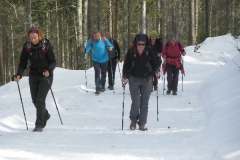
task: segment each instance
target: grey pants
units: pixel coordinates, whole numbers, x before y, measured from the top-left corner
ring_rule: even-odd
[[[139,78],[132,76],[130,76],[129,79],[129,87],[132,101],[130,113],[130,120],[134,122],[138,122],[139,125],[144,125],[147,123],[148,107],[148,103],[152,89],[152,76],[151,76],[147,78]]]

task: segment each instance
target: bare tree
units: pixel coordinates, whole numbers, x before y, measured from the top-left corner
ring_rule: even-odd
[[[165,5],[165,1],[163,0],[159,1],[161,2],[160,5],[161,3],[160,7],[161,5],[161,10],[160,8],[162,16],[160,22],[161,27],[160,30],[160,34],[164,43],[165,39],[166,41],[166,22],[165,24],[166,20],[165,22],[166,16]]]
[[[77,24],[76,28],[77,32],[77,47],[76,51],[77,55],[78,69],[80,69],[80,60],[81,48],[81,44],[82,40],[81,42],[82,32],[82,19],[83,21],[82,12],[82,0],[77,0],[77,21],[76,19]]]
[[[212,36],[211,35],[211,0],[205,0],[206,6],[206,37]]]
[[[190,37],[190,43],[191,45],[195,44],[195,7],[194,0],[190,0],[190,35],[189,33]]]
[[[141,32],[145,34],[146,34],[146,1],[143,1],[142,4],[142,25],[141,28],[142,26]]]
[[[31,0],[24,0],[25,8],[24,9],[25,13],[24,11],[25,15],[24,13],[25,17],[25,33],[32,25],[31,10]]]
[[[58,1],[55,1],[56,14],[55,12],[56,16],[56,34],[57,46],[57,50],[56,59],[57,63],[59,63],[59,59],[58,56],[60,52],[60,45],[59,30],[59,25],[58,10]]]

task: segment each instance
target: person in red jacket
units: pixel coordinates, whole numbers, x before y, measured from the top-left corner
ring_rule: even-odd
[[[169,94],[172,92],[173,95],[177,95],[177,91],[178,81],[179,71],[181,68],[181,56],[185,56],[186,54],[183,44],[179,42],[174,34],[171,34],[169,37],[169,41],[164,44],[162,52],[162,58],[164,59],[164,63],[166,64],[167,80],[168,84],[167,85],[168,89],[166,93]]]

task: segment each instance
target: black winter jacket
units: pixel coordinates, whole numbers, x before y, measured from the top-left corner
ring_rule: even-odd
[[[109,39],[110,43],[114,46],[114,49],[113,49],[115,53],[115,56],[111,58],[115,60],[118,59],[120,60],[120,48],[117,41],[115,39],[111,38],[110,37],[110,41]]]
[[[30,61],[30,67],[29,65],[30,71],[29,75],[42,75],[43,70],[48,70],[50,74],[50,76],[53,76],[53,70],[55,69],[56,65],[55,54],[54,56],[53,48],[48,40],[47,42],[46,40],[46,52],[43,52],[42,49],[42,41],[41,41],[36,45],[31,44],[31,46],[29,49],[27,46],[27,41],[23,46],[21,54],[17,75],[20,75],[18,76],[22,77],[24,70],[27,68],[28,60]]]
[[[140,78],[144,78],[148,77],[153,74],[152,73],[153,71],[157,71],[158,69],[158,65],[155,54],[154,54],[153,50],[146,46],[141,56],[137,53],[137,51],[136,47],[131,47],[128,51],[126,55],[123,67],[123,77],[128,78],[130,74],[131,75]]]

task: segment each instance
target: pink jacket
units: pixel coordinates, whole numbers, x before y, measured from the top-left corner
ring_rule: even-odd
[[[180,42],[176,41],[174,46],[170,43],[172,42],[168,42],[164,44],[162,52],[162,56],[163,58],[168,57],[174,58],[175,57],[179,57],[181,54],[181,50],[179,48],[178,44],[179,42],[182,50],[184,47]],[[168,43],[168,48],[167,46]]]

